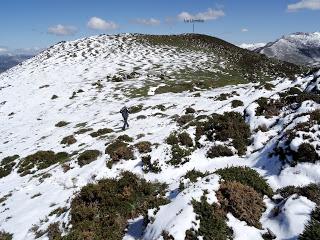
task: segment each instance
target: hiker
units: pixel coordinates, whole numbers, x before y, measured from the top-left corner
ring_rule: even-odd
[[[120,111],[120,112],[122,115],[124,123],[124,127],[123,125],[122,130],[125,130],[126,127],[129,127],[129,125],[127,121],[128,119],[129,111],[125,105]]]

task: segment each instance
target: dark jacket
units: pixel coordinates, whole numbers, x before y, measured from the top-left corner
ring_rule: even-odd
[[[120,113],[121,113],[123,118],[126,119],[127,119],[129,114],[129,109],[128,111],[127,107],[123,107],[120,111]]]

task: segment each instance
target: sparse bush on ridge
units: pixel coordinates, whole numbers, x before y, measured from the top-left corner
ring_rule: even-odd
[[[299,147],[297,152],[293,151],[292,152],[294,164],[295,165],[298,163],[306,162],[315,163],[315,162],[320,160],[320,158],[318,154],[312,145],[308,143],[302,143]]]
[[[85,151],[79,155],[78,159],[78,163],[80,166],[81,167],[94,161],[98,159],[97,158],[101,155],[101,152],[97,150],[87,150]]]
[[[185,125],[186,124],[194,119],[194,116],[191,114],[186,114],[181,116],[177,119],[177,123],[181,126]]]
[[[190,107],[188,107],[187,109],[186,107],[185,114],[192,114],[196,112],[194,108]]]
[[[193,147],[193,141],[189,134],[187,132],[183,132],[179,134],[178,137],[180,143],[184,146],[189,147]]]
[[[129,107],[128,111],[129,111],[130,114],[134,114],[139,112],[143,109],[143,105],[142,104],[138,104],[140,105],[137,105]]]
[[[187,171],[185,175],[184,176],[185,179],[189,179],[190,181],[194,183],[195,182],[196,182],[198,178],[202,178],[209,174],[210,173],[203,173],[194,169],[193,170]]]
[[[12,155],[14,156],[10,156],[3,158],[1,162],[0,163],[0,178],[6,177],[7,176],[11,173],[13,169],[16,164],[14,161],[19,158],[19,155]]]

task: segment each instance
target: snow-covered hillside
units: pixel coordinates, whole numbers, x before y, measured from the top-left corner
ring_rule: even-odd
[[[123,34],[115,36],[100,36],[69,42],[62,42],[0,75],[0,213],[0,237],[13,234],[13,240],[51,239],[142,239],[148,240],[163,239],[208,239],[208,234],[234,239],[261,239],[275,235],[277,239],[297,239],[310,219],[310,214],[319,204],[316,199],[298,189],[320,182],[319,141],[320,116],[319,81],[320,72],[293,78],[276,77],[270,82],[258,81],[234,80],[240,76],[228,68],[232,66],[224,45],[215,45],[214,51],[207,48],[185,47],[184,39],[179,47],[168,44],[154,44],[148,36]],[[267,79],[282,67],[293,73],[301,72],[302,68],[262,58]],[[165,190],[154,191],[155,186],[145,187],[145,183],[128,174],[121,177],[124,171],[128,171],[140,178],[155,183],[166,183]],[[130,109],[129,128],[122,132],[122,119],[119,111],[125,104]],[[242,203],[244,207],[239,208],[237,195],[239,188],[244,191]],[[242,53],[257,59],[260,55],[239,49],[238,58]],[[119,190],[110,186],[119,180]],[[243,72],[246,66],[239,65],[236,69]],[[290,191],[282,188],[295,185]],[[233,203],[229,198],[233,193],[235,198]],[[313,192],[320,194],[319,186]],[[120,229],[120,238],[115,229]],[[231,166],[248,168],[226,168]]]
[[[312,66],[320,66],[320,32],[315,32],[313,33],[297,33],[284,36],[274,42],[271,42],[260,48],[256,49],[257,52],[261,53],[273,58],[286,61],[297,64]]]
[[[265,46],[267,44],[265,43],[242,43],[244,44],[240,44],[239,47],[242,48],[247,49],[251,51],[253,51],[259,48],[261,48]]]

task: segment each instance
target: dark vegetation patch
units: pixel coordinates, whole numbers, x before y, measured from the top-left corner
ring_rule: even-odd
[[[261,224],[259,221],[266,207],[263,201],[262,195],[257,192],[251,187],[242,184],[238,182],[230,181],[226,181],[221,183],[220,188],[217,193],[217,197],[222,208],[226,213],[230,212],[237,218],[242,221],[247,221],[248,225],[253,226],[257,228],[261,228]]]
[[[264,178],[261,177],[258,172],[253,169],[249,167],[229,167],[221,169],[220,169],[216,171],[217,174],[221,176],[221,178],[225,180],[226,181],[235,181],[251,187],[257,192],[263,195],[267,195],[268,197],[272,197],[273,193],[273,191]]]
[[[225,240],[232,239],[233,232],[231,228],[229,228],[226,222],[226,217],[217,204],[210,205],[207,201],[206,196],[202,196],[200,203],[194,200],[192,203],[195,212],[197,216],[196,215],[197,220],[200,220],[200,226],[198,230],[191,229],[186,231],[186,240],[197,240],[199,236],[202,236],[204,240]]]
[[[1,162],[0,163],[0,178],[6,177],[7,176],[11,173],[13,169],[16,164],[14,161],[19,158],[19,155],[12,155],[14,156],[10,156],[3,158]]]
[[[196,182],[198,178],[202,178],[208,175],[208,173],[203,173],[194,169],[192,170],[187,171],[187,172],[184,176],[185,179],[189,179],[192,183],[195,183]]]
[[[145,173],[151,172],[153,173],[157,173],[161,172],[161,167],[159,165],[159,161],[153,161],[152,163],[151,158],[151,156],[150,155],[146,155],[141,157],[143,166],[142,169]]]
[[[152,147],[151,149],[152,144],[150,142],[146,141],[143,141],[136,143],[134,146],[138,149],[139,153],[148,153],[152,151]]]
[[[231,139],[233,147],[237,150],[239,155],[242,155],[246,153],[247,147],[250,143],[250,137],[251,135],[249,126],[245,122],[243,117],[240,113],[234,112],[226,112],[222,115],[218,114],[214,114],[210,116],[206,116],[202,119],[193,123],[196,125],[196,142],[202,137],[200,136],[205,136],[207,140],[212,141],[216,141],[216,140],[225,142]]]
[[[129,160],[134,158],[133,148],[132,147],[128,145],[128,143],[118,140],[113,141],[115,142],[110,143],[107,147],[105,151],[105,153],[110,155],[111,159],[107,164],[108,167],[111,168],[113,163],[117,162],[123,159],[124,160]]]
[[[256,109],[256,115],[259,116],[264,116],[268,118],[279,115],[282,108],[285,106],[284,103],[277,99],[269,99],[264,97],[260,97],[256,102],[259,106]]]
[[[59,97],[56,95],[52,95],[51,100],[57,99]]]
[[[292,150],[293,162],[294,160],[293,165],[297,165],[295,164],[306,162],[315,163],[315,162],[320,160],[320,158],[318,154],[312,145],[308,143],[302,143],[299,147],[297,152],[293,151]]]
[[[49,167],[57,163],[63,163],[69,160],[69,154],[65,152],[60,152],[56,153],[52,151],[39,151],[26,157],[21,161],[20,162],[18,166],[18,173],[20,173],[20,176],[24,176],[28,174],[32,174],[36,172],[35,168],[38,170],[44,169]]]
[[[65,121],[61,121],[57,123],[56,122],[55,127],[63,127],[71,123]]]
[[[61,207],[57,208],[51,212],[50,212],[49,216],[57,215],[56,216],[58,217],[67,212],[68,210],[68,208],[66,207]]]
[[[9,193],[7,194],[2,197],[0,197],[0,204],[1,204],[7,200],[8,198],[12,196],[12,193]]]
[[[1,230],[0,233],[0,240],[12,240],[13,234],[6,232]]]
[[[181,144],[182,145],[188,147],[193,147],[193,141],[189,134],[187,132],[183,132],[179,134],[178,137],[179,141]]]
[[[78,159],[78,163],[80,166],[81,167],[94,161],[98,159],[97,158],[101,155],[101,152],[97,150],[87,150],[85,151],[79,155]]]
[[[82,128],[78,130],[79,131],[73,132],[78,135],[87,133],[88,132],[93,130],[93,128]]]
[[[157,105],[152,107],[153,111],[155,109],[157,109],[161,111],[165,111],[166,109],[166,107],[162,104]]]
[[[190,156],[193,150],[193,149],[181,147],[177,144],[175,144],[171,146],[171,152],[172,156],[170,160],[167,162],[170,163],[172,165],[176,166],[182,164],[183,164],[189,161],[189,158],[186,157]]]
[[[62,233],[60,229],[59,224],[58,222],[54,222],[56,223],[51,223],[48,227],[46,233],[47,231],[47,236],[49,240],[61,240],[61,235]]]
[[[186,114],[181,116],[177,119],[177,123],[181,126],[182,126],[188,123],[194,119],[194,115],[192,114]]]
[[[137,120],[142,120],[147,118],[147,116],[143,115],[139,115],[138,117],[137,115]]]
[[[128,142],[132,142],[133,140],[133,138],[125,134],[124,135],[120,135],[117,139],[120,141]]]
[[[191,107],[188,107],[187,109],[186,107],[185,114],[193,114],[197,111],[193,108]]]
[[[234,108],[236,108],[244,105],[242,101],[240,100],[233,100],[231,103],[231,107]]]
[[[68,145],[68,146],[73,144],[77,142],[76,138],[72,135],[71,135],[64,137],[61,142],[61,144]]]
[[[105,135],[110,133],[114,131],[113,130],[109,128],[103,128],[96,131],[97,132],[90,133],[90,136],[93,137],[97,137]]]
[[[296,194],[300,196],[303,196],[314,202],[319,206],[320,206],[320,184],[315,184],[313,183],[306,186],[302,187],[289,186],[282,188],[277,191],[283,198],[287,198],[294,194]]]
[[[142,215],[147,217],[147,210],[158,207],[168,202],[164,197],[165,185],[157,183],[151,183],[139,178],[135,175],[125,171],[119,179],[109,179],[101,180],[95,184],[90,184],[82,188],[80,192],[74,199],[71,204],[71,212],[70,210],[71,219],[70,223],[72,227],[69,233],[61,239],[69,240],[90,239],[118,240],[122,239],[127,225],[127,221]]]
[[[215,100],[220,101],[224,101],[233,96],[232,95],[231,93],[222,93],[216,97]]]
[[[304,230],[302,234],[297,238],[300,240],[312,240],[319,239],[320,233],[320,207],[318,206],[311,214],[311,218],[306,225]]]
[[[133,106],[132,106],[128,109],[129,113],[134,114],[139,112],[143,109],[143,105],[141,104]]]
[[[228,156],[232,156],[234,155],[231,149],[226,146],[222,145],[215,145],[217,146],[212,146],[208,151],[206,155],[209,158],[223,157]]]

